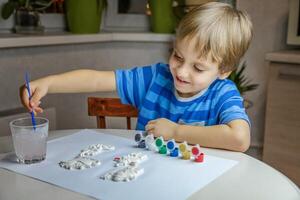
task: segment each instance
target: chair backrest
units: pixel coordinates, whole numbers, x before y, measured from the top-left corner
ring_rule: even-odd
[[[138,115],[138,110],[134,107],[130,105],[122,104],[119,98],[104,98],[92,97],[88,97],[88,115],[91,116],[96,116],[97,118],[97,128],[106,128],[105,118],[106,116],[113,117],[126,117],[127,121],[127,129],[131,129],[131,125],[130,118],[133,117],[137,117]]]

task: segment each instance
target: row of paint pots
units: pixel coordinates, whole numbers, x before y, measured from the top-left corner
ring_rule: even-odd
[[[188,160],[192,158],[196,162],[203,162],[204,158],[204,153],[200,151],[200,145],[198,144],[195,145],[190,148],[186,141],[182,142],[184,143],[177,144],[174,139],[169,140],[165,142],[162,136],[155,138],[152,134],[148,134],[144,131],[141,131],[136,133],[135,137],[135,141],[137,142],[139,148],[146,148],[152,151],[157,152],[161,154],[168,155],[172,157],[180,157],[185,160]]]

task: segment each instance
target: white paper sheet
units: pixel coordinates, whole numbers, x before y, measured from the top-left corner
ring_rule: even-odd
[[[12,158],[12,154],[9,154],[0,160],[0,167],[31,177],[66,188],[70,190],[90,196],[99,199],[107,199],[111,200],[118,199],[141,199],[145,200],[150,199],[169,199],[173,200],[180,199],[185,199],[217,178],[239,162],[207,155],[206,155],[203,163],[197,163],[190,160],[184,160],[163,155],[142,149],[136,148],[136,143],[132,140],[127,139],[100,133],[90,130],[84,130],[75,134],[61,138],[48,142],[46,160],[40,163],[28,165],[15,163]],[[102,180],[98,178],[109,170],[113,168],[113,157],[125,155],[137,151],[143,151],[150,158],[139,166],[144,168],[145,173],[136,180],[129,182],[114,182]],[[75,170],[71,171],[60,167],[58,163],[63,160],[68,160],[74,158],[80,151],[89,145],[98,143],[114,145],[117,150],[110,152],[106,152],[93,157],[100,160],[102,164],[94,168],[83,170]]]

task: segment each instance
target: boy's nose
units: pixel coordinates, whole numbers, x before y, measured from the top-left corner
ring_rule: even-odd
[[[183,78],[189,77],[188,76],[189,72],[188,71],[188,67],[184,64],[182,65],[179,67],[178,66],[177,72],[177,76]]]

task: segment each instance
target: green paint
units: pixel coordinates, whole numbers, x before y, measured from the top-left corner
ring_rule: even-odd
[[[163,140],[159,138],[157,139],[156,139],[155,143],[158,148],[159,146],[159,148],[163,146]]]
[[[164,145],[159,149],[159,153],[162,154],[167,154],[167,150],[166,145]]]

